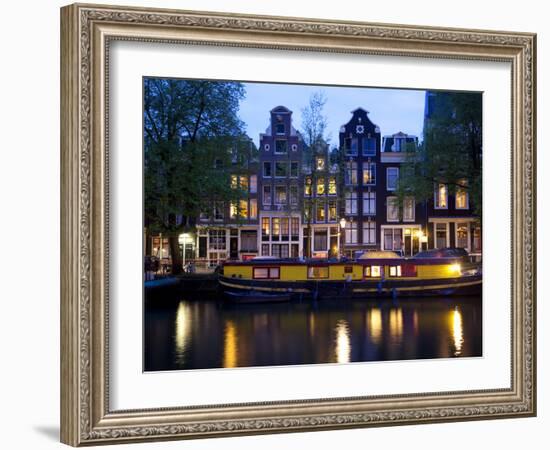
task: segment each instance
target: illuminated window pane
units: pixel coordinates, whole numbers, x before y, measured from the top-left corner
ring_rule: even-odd
[[[372,277],[380,277],[381,275],[381,267],[379,266],[371,266],[370,275]]]

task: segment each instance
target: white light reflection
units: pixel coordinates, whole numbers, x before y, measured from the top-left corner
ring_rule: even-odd
[[[455,349],[454,356],[460,356],[462,353],[462,349],[464,340],[463,335],[463,322],[462,315],[457,306],[455,309],[452,314],[452,330],[454,345]]]
[[[336,346],[335,350],[336,354],[336,361],[339,363],[346,363],[350,362],[351,358],[351,350],[350,335],[349,326],[347,321],[342,319],[337,322],[336,327]]]

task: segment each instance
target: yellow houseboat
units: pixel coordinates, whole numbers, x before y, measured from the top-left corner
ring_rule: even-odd
[[[258,258],[244,262],[226,262],[223,266],[219,279],[220,286],[232,299],[241,294],[244,301],[255,301],[255,293],[259,301],[267,301],[271,298],[279,299],[294,296],[306,296],[315,298],[340,297],[351,297],[355,298],[372,297],[422,296],[429,295],[443,296],[454,295],[476,295],[481,293],[482,281],[481,270],[477,267],[466,265],[457,258],[401,258],[395,252],[366,252],[362,257],[352,261],[340,261]]]

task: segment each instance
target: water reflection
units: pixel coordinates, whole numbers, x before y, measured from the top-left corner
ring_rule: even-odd
[[[186,360],[186,353],[191,333],[191,310],[190,305],[184,302],[180,302],[176,313],[174,343],[175,341],[175,358],[178,366],[185,366]]]
[[[291,303],[268,305],[228,305],[218,301],[185,300],[175,303],[145,303],[144,367],[146,371],[161,370],[327,363],[339,363],[409,359],[481,356],[481,300],[477,298],[408,299],[394,302],[338,301]]]
[[[380,343],[382,336],[382,314],[380,308],[373,308],[368,311],[368,320],[370,336],[372,342],[376,344]]]
[[[237,334],[235,325],[233,321],[229,320],[226,324],[225,329],[224,346],[224,350],[223,367],[226,368],[238,367],[237,360],[238,347],[237,342]]]
[[[336,356],[336,362],[341,363],[347,363],[351,361],[351,356],[350,333],[349,326],[347,320],[339,320],[336,325],[336,346],[335,350]]]
[[[452,332],[454,347],[455,348],[454,352],[454,356],[460,356],[462,352],[463,342],[464,344],[463,331],[463,324],[462,315],[456,306],[455,309],[452,313]]]

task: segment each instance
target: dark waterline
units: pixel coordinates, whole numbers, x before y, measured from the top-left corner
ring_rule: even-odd
[[[482,356],[482,320],[481,297],[446,297],[374,302],[370,301],[332,301],[254,305],[230,305],[211,300],[149,301],[145,303],[144,370],[151,371],[329,363],[336,363]]]

